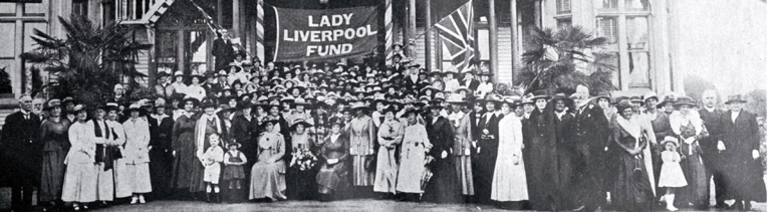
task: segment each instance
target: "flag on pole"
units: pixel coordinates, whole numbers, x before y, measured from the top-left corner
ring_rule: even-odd
[[[446,16],[439,16],[441,19],[435,26],[439,31],[440,36],[445,47],[448,49],[452,59],[452,63],[455,68],[461,72],[466,72],[472,69],[470,62],[475,57],[473,19],[473,11],[471,1],[452,1],[455,2],[466,2],[458,8]]]

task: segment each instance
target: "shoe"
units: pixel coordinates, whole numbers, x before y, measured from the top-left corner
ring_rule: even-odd
[[[211,193],[206,193],[205,200],[207,203],[211,203]]]
[[[84,210],[88,210],[89,209],[88,204],[84,204],[83,206],[82,204],[82,209]]]
[[[219,193],[215,193],[216,204],[217,203],[221,203],[221,194]]]
[[[715,207],[717,209],[726,209],[730,207],[729,205],[723,202],[716,204]]]
[[[743,210],[746,211],[752,211],[752,205],[750,201],[745,201]]]
[[[744,207],[742,201],[737,201],[736,199],[735,203],[728,208],[730,210],[743,210]]]
[[[146,203],[145,199],[143,195],[139,196],[139,203],[141,204],[145,204]]]
[[[81,208],[78,206],[74,206],[73,209],[73,211],[81,211]]]
[[[130,204],[137,204],[139,201],[140,200],[136,197],[132,197]]]
[[[670,205],[666,207],[666,210],[671,211],[676,211],[680,210],[672,205]]]

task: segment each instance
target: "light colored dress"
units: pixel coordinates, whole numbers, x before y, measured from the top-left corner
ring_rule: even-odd
[[[372,158],[374,154],[375,130],[374,124],[372,120],[369,116],[365,116],[361,117],[355,118],[350,122],[350,142],[351,154],[353,157],[353,186],[372,186],[374,179],[374,171],[366,170],[366,165],[368,161],[375,158]]]
[[[454,151],[452,155],[455,156],[455,166],[458,177],[460,187],[463,195],[471,196],[475,194],[472,171],[471,152],[473,149],[472,145],[471,124],[470,119],[468,114],[461,112],[457,113],[453,113],[449,115],[449,119],[452,125],[455,130]]]
[[[396,194],[396,182],[398,170],[398,165],[396,161],[396,146],[400,144],[403,138],[404,132],[403,126],[396,120],[392,120],[390,121],[385,121],[380,127],[378,131],[378,141],[380,145],[377,155],[377,167],[374,185],[374,191],[377,192],[391,193]]]
[[[276,132],[265,132],[260,137],[258,141],[259,152],[257,162],[251,169],[251,183],[249,195],[249,199],[254,199],[269,198],[273,200],[282,199],[286,199],[285,192],[286,190],[285,175],[286,170],[285,163],[282,159],[285,153],[285,144],[283,136]]]
[[[529,199],[525,169],[524,163],[522,155],[523,141],[522,127],[521,120],[517,117],[513,115],[507,115],[498,123],[502,130],[499,130],[499,141],[498,154],[494,171],[492,187],[491,199],[497,201],[520,201]],[[507,129],[502,129],[503,126]]]
[[[661,157],[663,162],[659,182],[659,187],[673,188],[678,188],[683,187],[688,185],[681,167],[679,163],[680,163],[681,159],[680,155],[675,151],[665,151],[661,153]]]
[[[125,158],[121,157],[116,160],[114,164],[115,194],[115,198],[122,198],[129,197],[133,194],[132,191],[132,185],[133,177],[128,170]],[[106,121],[110,127],[118,136],[112,141],[116,145],[120,147],[121,153],[125,152],[124,146],[126,141],[126,134],[122,124],[118,122],[114,121]]]
[[[114,198],[114,167],[110,169],[105,169],[106,163],[106,157],[105,161],[97,162],[97,200],[102,201],[112,201]],[[92,120],[89,122],[96,122],[100,127],[102,137],[96,137],[95,143],[98,145],[102,145],[103,147],[102,151],[109,151],[108,146],[114,145],[113,141],[114,137],[112,134],[112,128],[105,120],[101,120],[97,121]],[[105,156],[108,153],[104,153]]]
[[[427,168],[425,167],[426,161],[426,156],[432,146],[428,137],[426,129],[424,125],[418,123],[406,127],[404,131],[404,137],[400,154],[400,164],[398,174],[396,189],[398,192],[409,193],[423,193],[424,191],[421,186],[423,175]]]
[[[149,150],[148,148],[150,139],[149,124],[144,118],[138,118],[134,120],[130,119],[123,123],[123,127],[126,134],[126,143],[125,141],[123,156],[127,166],[126,172],[131,178],[131,189],[132,193],[148,193],[152,191],[151,181],[149,167],[150,158],[149,157]]]
[[[62,200],[66,202],[77,202],[84,203],[96,201],[97,180],[96,175],[97,173],[95,163],[95,142],[96,138],[94,134],[93,122],[75,122],[70,127],[68,133],[69,141],[71,145],[64,162],[67,166],[64,177],[62,192]]]

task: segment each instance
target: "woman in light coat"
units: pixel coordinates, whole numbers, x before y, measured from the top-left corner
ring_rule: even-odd
[[[432,146],[428,137],[425,126],[417,122],[418,111],[414,109],[408,109],[402,116],[407,116],[407,125],[404,130],[404,138],[402,142],[402,148],[400,154],[400,163],[397,180],[396,190],[401,193],[405,194],[402,200],[415,201],[419,200],[419,195],[424,193],[423,181],[423,177],[427,169],[426,165],[428,161],[426,157]]]
[[[389,108],[384,111],[385,112],[384,116],[385,118],[378,131],[378,141],[380,145],[377,157],[377,166],[374,187],[374,191],[377,192],[384,193],[383,198],[388,198],[396,193],[396,181],[398,169],[398,165],[395,157],[396,146],[400,144],[404,135],[404,129],[402,124],[396,119],[394,114],[397,112],[390,108]]]
[[[133,194],[131,204],[141,203],[145,203],[144,194],[152,191],[149,167],[149,149],[148,149],[150,138],[149,125],[146,119],[140,117],[141,109],[137,103],[129,107],[131,118],[123,123],[123,128],[127,135],[124,147],[124,158],[127,165],[127,174],[131,177],[132,181],[131,189]]]
[[[499,130],[498,134],[499,140],[498,155],[496,161],[497,166],[495,168],[493,177],[491,199],[500,202],[512,202],[529,200],[525,166],[522,153],[523,145],[522,123],[520,118],[515,115],[511,114],[516,105],[516,101],[512,98],[506,98],[501,108],[505,116],[499,121],[499,126],[507,128]]]
[[[82,203],[83,209],[87,209],[87,203],[92,202],[96,200],[97,181],[96,176],[97,172],[95,164],[95,154],[96,148],[93,122],[87,122],[87,113],[84,105],[78,105],[73,108],[73,113],[77,114],[76,120],[70,127],[68,131],[68,136],[71,146],[64,162],[67,166],[64,177],[62,192],[62,201],[67,202],[71,202],[75,211],[80,211]]]

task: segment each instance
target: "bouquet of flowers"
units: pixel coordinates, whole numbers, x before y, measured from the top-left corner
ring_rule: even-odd
[[[297,168],[301,171],[303,171],[311,169],[316,165],[318,158],[314,155],[313,155],[311,151],[306,149],[297,149],[295,148],[292,154],[292,159],[290,163],[290,167]]]

